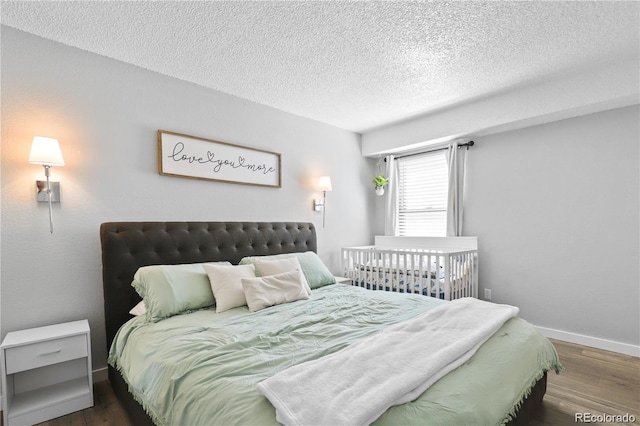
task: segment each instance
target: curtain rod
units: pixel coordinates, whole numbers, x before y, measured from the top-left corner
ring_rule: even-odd
[[[399,156],[395,156],[395,159],[405,158],[413,156],[420,155],[428,153],[435,152],[443,150],[447,150],[449,149],[448,145],[447,147],[438,148],[430,150],[428,150],[416,153]],[[472,140],[468,142],[463,144],[459,144],[457,148],[466,147],[468,151],[470,147],[474,146],[475,142]],[[386,163],[386,158],[384,160]]]

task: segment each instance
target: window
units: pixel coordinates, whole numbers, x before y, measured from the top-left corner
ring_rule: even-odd
[[[398,158],[398,224],[397,233],[401,236],[446,236],[447,215],[448,179],[448,170],[446,150]]]

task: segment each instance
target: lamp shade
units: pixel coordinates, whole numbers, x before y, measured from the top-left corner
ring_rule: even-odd
[[[33,164],[39,164],[51,166],[64,166],[64,161],[59,144],[57,139],[37,136],[33,140],[29,158],[29,162]]]
[[[332,187],[330,177],[328,176],[321,176],[318,182],[318,190],[323,191],[332,191]]]

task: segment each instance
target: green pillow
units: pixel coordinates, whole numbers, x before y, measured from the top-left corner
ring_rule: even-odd
[[[208,263],[200,263],[196,264],[164,265],[145,266],[138,269],[134,276],[132,284],[134,288],[143,299],[147,310],[146,315],[148,321],[155,322],[171,316],[211,306],[215,303],[209,280],[203,266]],[[228,262],[210,262],[209,264],[231,264]]]
[[[333,275],[324,264],[315,252],[311,251],[306,251],[308,252],[283,254],[264,256],[258,256],[246,257],[241,260],[239,264],[252,264],[256,266],[253,260],[257,258],[265,260],[273,259],[274,260],[291,257],[297,257],[305,277],[311,289],[318,288],[330,284],[336,283],[335,277]],[[256,275],[259,276],[258,268],[256,268]]]

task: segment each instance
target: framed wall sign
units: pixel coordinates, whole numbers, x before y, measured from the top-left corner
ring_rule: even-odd
[[[281,187],[281,155],[278,153],[202,138],[162,130],[158,130],[158,170],[161,175],[173,176],[197,179],[212,180],[233,183],[275,187]]]

